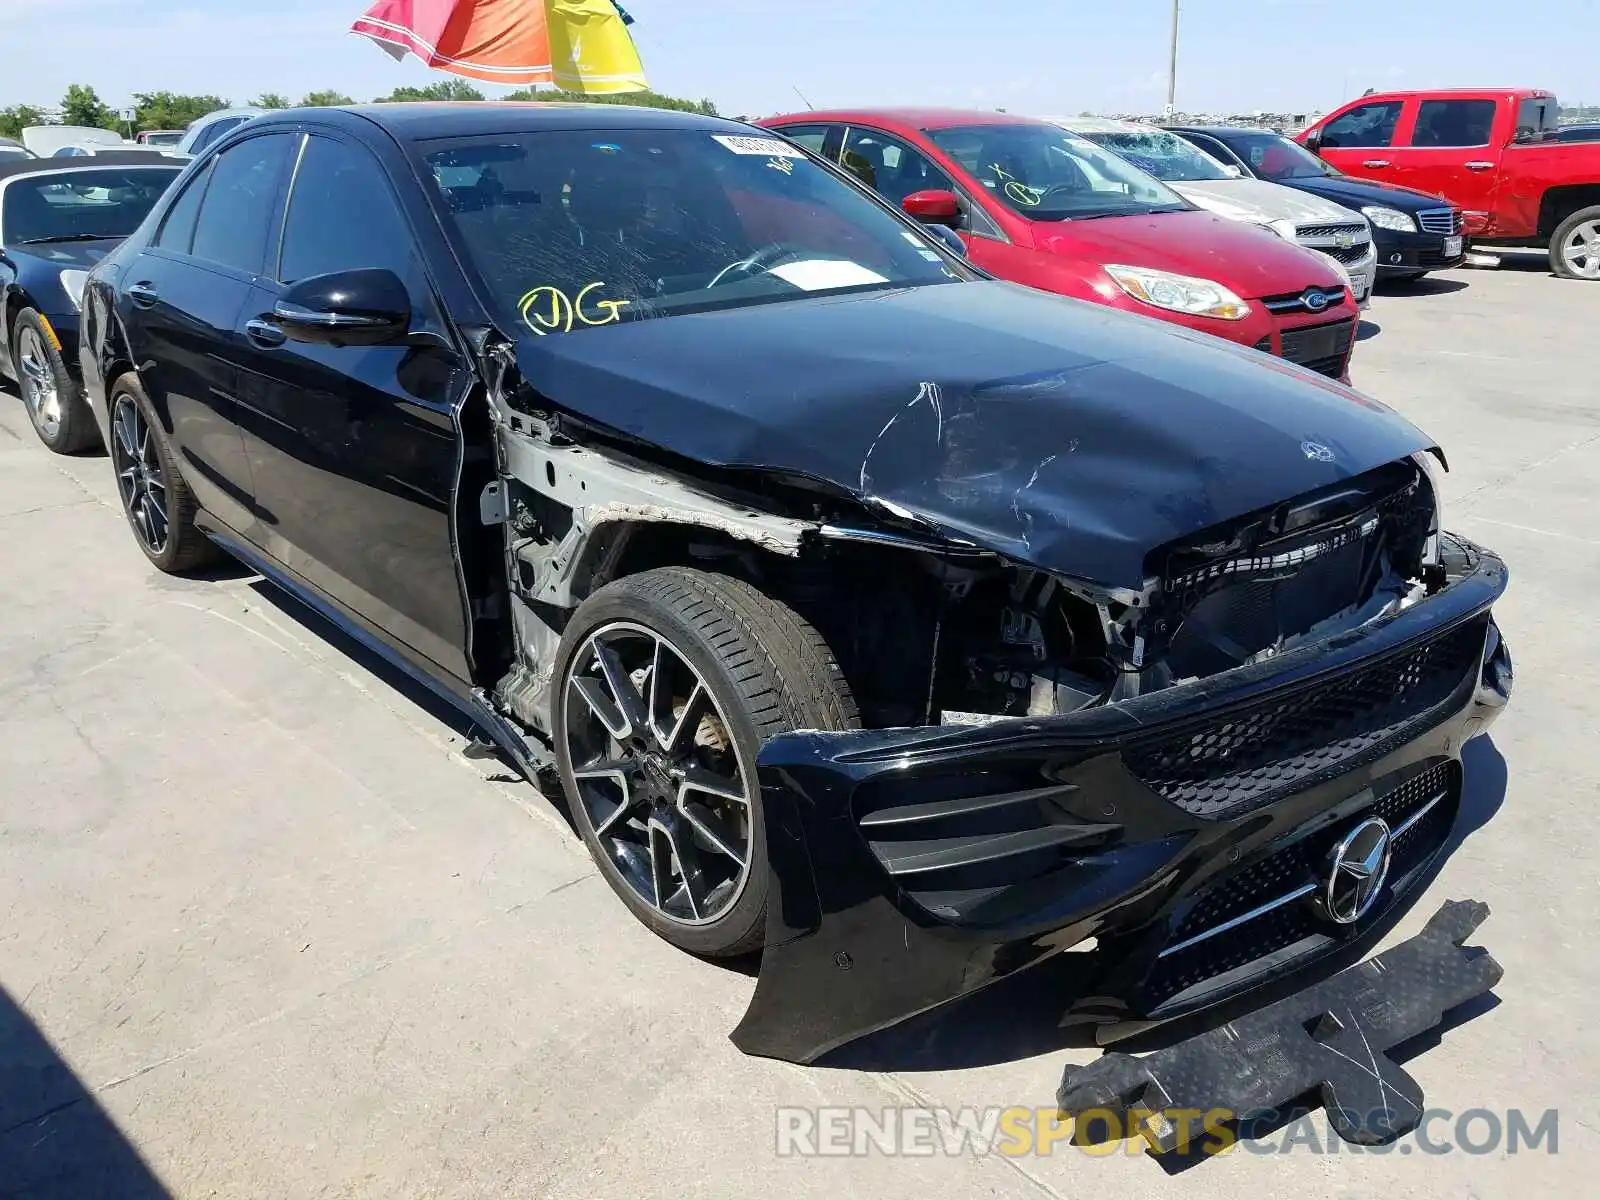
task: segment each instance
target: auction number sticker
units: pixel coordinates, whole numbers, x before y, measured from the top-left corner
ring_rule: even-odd
[[[734,135],[712,135],[714,140],[735,154],[769,157],[803,159],[805,153],[797,147],[781,139],[754,136]]]

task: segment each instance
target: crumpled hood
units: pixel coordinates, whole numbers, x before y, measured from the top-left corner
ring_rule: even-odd
[[[640,321],[519,341],[518,362],[526,383],[558,406],[686,458],[717,466],[768,469],[820,479],[879,508],[1049,570],[1115,587],[1142,586],[1147,552],[1179,537],[1341,480],[1430,446],[1429,439],[1391,410],[1336,383],[1248,349],[1160,322],[1004,283],[986,281],[795,301]]]
[[[1261,222],[1283,219],[1304,222],[1350,221],[1358,216],[1332,201],[1274,183],[1255,179],[1241,178],[1224,180],[1172,182],[1168,185],[1192,202],[1210,211],[1234,220]]]

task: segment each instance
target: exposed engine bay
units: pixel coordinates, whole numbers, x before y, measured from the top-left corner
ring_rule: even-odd
[[[484,523],[505,523],[518,656],[498,690],[501,703],[526,725],[546,733],[550,661],[570,610],[611,579],[675,561],[744,579],[814,624],[837,656],[868,728],[983,724],[1000,718],[1057,715],[1131,698],[1265,659],[1303,643],[1397,613],[1437,587],[1438,510],[1432,456],[1420,453],[1150,551],[1143,590],[1118,589],[1047,571],[980,546],[946,539],[909,517],[785,478],[706,470],[693,482],[616,438],[504,399],[497,408],[501,476],[484,496]]]

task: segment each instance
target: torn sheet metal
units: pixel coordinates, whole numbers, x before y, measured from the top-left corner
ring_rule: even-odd
[[[1141,1058],[1114,1052],[1085,1067],[1068,1066],[1056,1098],[1063,1115],[1152,1113],[1144,1132],[1155,1153],[1169,1153],[1185,1144],[1194,1131],[1183,1130],[1162,1114],[1183,1110],[1206,1113],[1221,1109],[1242,1117],[1284,1108],[1309,1093],[1317,1092],[1333,1127],[1346,1142],[1383,1145],[1416,1127],[1425,1108],[1421,1087],[1385,1052],[1439,1024],[1445,1012],[1491,990],[1503,976],[1502,967],[1483,950],[1463,944],[1489,914],[1487,904],[1474,901],[1445,902],[1419,935],[1322,983],[1220,1027]]]
[[[601,338],[523,339],[516,350],[521,376],[541,399],[642,441],[708,465],[773,470],[820,480],[887,512],[924,521],[938,531],[1056,572],[1116,587],[1139,588],[1149,549],[1429,448],[1430,440],[1393,411],[1338,384],[1211,337],[1151,326],[1150,321],[997,282],[788,301],[784,320],[772,321],[766,305],[619,324]]]

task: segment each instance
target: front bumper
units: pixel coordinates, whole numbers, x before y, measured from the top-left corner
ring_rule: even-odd
[[[800,1062],[1048,960],[1064,965],[1060,1021],[1093,1023],[1104,1037],[1216,1004],[1344,948],[1414,892],[1447,839],[1461,794],[1461,747],[1494,719],[1510,694],[1510,659],[1489,612],[1508,580],[1499,558],[1459,539],[1446,539],[1446,586],[1401,614],[1232,672],[1068,717],[1000,722],[989,727],[791,734],[766,744],[759,759],[772,883],[766,945],[755,997],[732,1038],[746,1052]],[[1397,831],[1388,885],[1360,920],[1341,926],[1318,911],[1315,892],[1332,842],[1375,813]],[[1288,901],[1253,911],[1310,884]]]
[[[1418,271],[1434,271],[1459,267],[1465,259],[1466,237],[1461,238],[1462,250],[1453,256],[1444,254],[1446,237],[1439,235],[1424,233],[1411,233],[1375,229],[1375,239],[1377,247],[1377,277],[1412,274]]]

